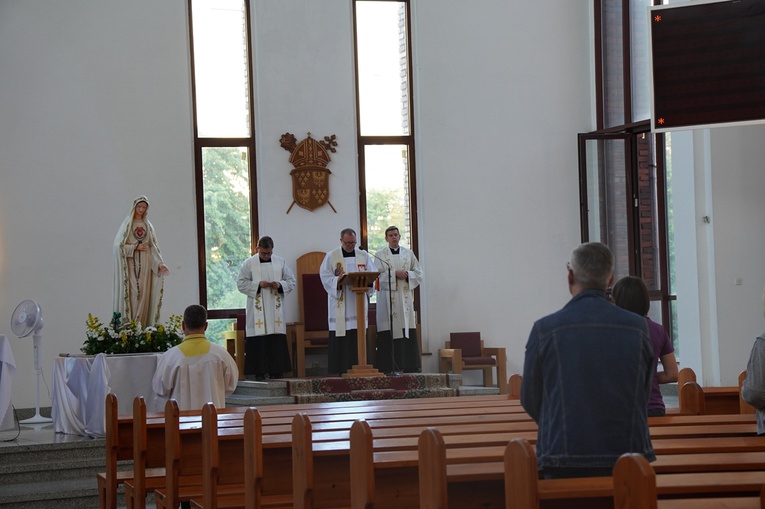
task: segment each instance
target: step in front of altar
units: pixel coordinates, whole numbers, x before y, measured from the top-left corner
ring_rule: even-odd
[[[342,401],[395,399],[407,399],[429,397],[450,397],[497,393],[496,388],[471,388],[460,385],[462,381],[461,375],[447,374],[405,374],[396,376],[352,378],[340,377],[292,378],[262,381],[240,381],[236,391],[226,399],[228,406],[250,406]]]

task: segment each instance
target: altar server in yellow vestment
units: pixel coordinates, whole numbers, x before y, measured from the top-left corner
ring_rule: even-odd
[[[153,391],[158,395],[156,411],[163,411],[166,400],[175,398],[181,410],[200,410],[206,402],[211,402],[218,408],[226,407],[225,397],[233,393],[236,388],[239,376],[236,364],[232,356],[222,347],[209,341],[205,336],[207,325],[207,313],[205,307],[198,305],[190,305],[184,312],[182,326],[185,336],[182,343],[168,350],[160,357],[152,382]]]
[[[296,285],[295,277],[283,258],[273,254],[274,242],[270,237],[264,236],[258,242],[257,253],[242,263],[237,281],[237,289],[247,296],[246,309],[246,332],[245,375],[260,380],[267,378],[281,378],[284,372],[292,371],[291,362],[286,335],[286,323],[284,313],[285,298],[293,291]]]

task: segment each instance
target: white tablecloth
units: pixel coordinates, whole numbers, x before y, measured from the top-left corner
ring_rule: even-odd
[[[12,404],[12,386],[16,371],[14,357],[7,339],[5,335],[0,335],[0,431],[13,428],[15,425]]]
[[[120,415],[132,415],[133,400],[137,396],[143,396],[149,409],[155,408],[156,396],[151,387],[151,383],[160,353],[155,354],[111,355],[100,354],[94,357],[59,357],[54,360],[52,406],[52,416],[55,431],[65,433],[96,437],[103,437],[105,433],[105,396],[113,392],[117,397]]]

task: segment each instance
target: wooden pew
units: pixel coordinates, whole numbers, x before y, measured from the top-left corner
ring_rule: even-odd
[[[743,382],[746,377],[746,370],[742,370],[738,377],[739,399],[739,412],[742,414],[755,414],[756,410],[753,406],[749,405],[741,396],[741,389]]]
[[[502,461],[505,445],[509,439],[520,435],[510,433],[506,430],[493,428],[493,424],[483,425],[479,423],[467,432],[458,426],[446,430],[456,432],[456,436],[445,436],[452,447],[467,446],[475,446],[461,449],[450,450],[450,457],[455,461],[485,462],[491,460],[497,462]],[[330,432],[318,432],[307,438],[304,431],[310,427],[310,419],[303,415],[301,432],[297,436],[302,438],[303,450],[309,451],[308,442],[314,442],[310,448],[311,454],[340,455],[347,455],[348,444],[343,435]],[[663,431],[670,431],[669,436],[721,436],[725,438],[752,434],[754,429],[753,417],[743,430],[740,424],[730,425],[735,429],[729,430],[723,425],[717,425],[712,429],[702,424],[697,426],[698,430],[694,434],[692,426],[673,426],[659,427],[654,434],[661,436]],[[415,436],[423,428],[402,426],[395,428],[382,428],[381,431],[388,431],[386,438],[377,440],[375,446],[378,451],[387,451],[390,455],[392,451],[412,451],[416,445]],[[312,496],[311,485],[314,473],[305,466],[299,471],[297,462],[293,461],[293,474],[301,500],[296,501],[296,506],[311,507],[314,499],[306,500]],[[476,459],[475,448],[487,444],[494,444],[493,458]],[[409,457],[401,461],[401,466],[407,461],[410,468],[416,469],[416,457]],[[405,489],[400,484],[393,487],[397,497],[401,497],[400,492]],[[364,471],[360,468],[355,466],[351,469],[352,475]],[[536,439],[536,433],[526,433],[527,438],[531,440]],[[351,459],[354,454],[352,427],[351,434]],[[707,418],[702,416],[695,418],[703,423]],[[269,445],[275,446],[280,445],[275,441],[270,441]],[[687,424],[691,418],[687,417],[682,421]],[[401,500],[397,498],[392,503],[400,504]],[[501,477],[501,472],[497,471],[493,475]],[[395,466],[388,462],[384,468]],[[359,482],[354,480],[351,484],[355,487]],[[332,469],[322,468],[322,473]],[[303,482],[296,472],[301,472]],[[293,436],[293,448],[297,441]],[[282,440],[281,446],[289,445]],[[387,495],[392,490],[383,490]],[[379,452],[378,455],[383,455],[387,452]],[[282,472],[281,476],[290,474]],[[308,454],[303,453],[302,459]],[[384,504],[380,507],[388,507]]]
[[[697,383],[695,372],[690,368],[685,367],[678,372],[678,401],[681,413],[695,412],[713,414],[733,414],[741,412],[741,402],[739,386],[703,387]],[[688,383],[697,384],[687,393],[684,389]]]
[[[111,393],[106,395],[105,406],[105,457],[106,461],[105,472],[97,473],[97,481],[100,509],[117,509],[117,491],[119,485],[132,478],[132,471],[118,470],[118,462],[124,460],[131,460],[133,452],[130,445],[132,441],[132,419],[127,417],[120,418],[118,414],[118,401],[116,395]]]
[[[347,430],[353,421],[347,420],[360,415],[368,415],[378,418],[376,422],[381,426],[390,426],[390,433],[381,433],[385,436],[413,435],[414,431],[395,428],[395,423],[403,421],[416,422],[416,419],[406,419],[413,413],[399,407],[411,407],[411,401],[401,402],[395,401],[383,405],[354,403],[351,410],[342,406],[322,404],[306,405],[309,411],[315,414],[319,420],[326,420],[325,424],[337,425],[335,429],[346,430],[340,438],[347,438]],[[451,415],[453,408],[469,407],[471,411],[483,414],[488,412],[489,419],[503,420],[503,406],[528,422],[528,417],[518,412],[503,398],[492,398],[478,398],[475,405],[471,402],[463,401],[458,403],[452,398],[443,398],[451,401],[429,402],[427,405]],[[154,416],[152,425],[137,435],[146,438],[140,448],[144,457],[147,451],[152,451],[154,458],[162,456],[166,443],[164,421],[162,417]],[[188,435],[191,428],[199,427],[200,412],[192,411],[179,412],[178,426],[185,429],[184,433]],[[131,503],[135,504],[135,500],[144,501],[146,492],[153,488],[163,488],[167,490],[167,484],[158,480],[146,490],[141,489],[139,481],[136,495],[135,488],[131,486]],[[277,409],[270,413],[275,416],[273,421],[282,420],[296,411],[298,407],[291,405],[284,409]],[[225,424],[229,426],[242,427],[241,417],[229,415]],[[269,432],[284,435],[284,429],[275,430],[279,425],[268,426]],[[337,436],[333,437],[328,433],[321,433],[321,440],[336,440]],[[456,433],[467,426],[458,424],[449,429]],[[470,422],[470,418],[465,421],[466,415],[456,416],[458,422]],[[374,412],[368,413],[362,412],[361,408],[372,408]],[[142,462],[136,462],[135,469],[145,466]],[[442,422],[453,420],[447,415],[443,417]],[[177,478],[172,472],[168,477],[167,471],[165,476],[171,479]],[[168,464],[167,459],[162,457],[161,465]],[[188,497],[194,494],[188,488],[186,492]],[[526,424],[525,429],[536,429],[529,424]],[[289,440],[281,440],[289,446]],[[334,415],[335,410],[339,410],[339,415]],[[135,416],[140,416],[141,412],[137,411]],[[271,445],[278,445],[275,441]],[[384,409],[391,411],[385,413]],[[483,405],[487,406],[482,410]]]
[[[521,440],[514,440],[508,444],[505,455],[505,499],[507,509],[536,509],[546,501],[564,502],[570,505],[593,507],[612,507],[612,498],[614,494],[614,479],[610,477],[599,477],[572,479],[538,479],[536,457],[533,448],[528,442]],[[698,459],[694,459],[689,455],[685,455],[689,470],[680,469],[677,473],[660,474],[656,476],[657,493],[661,496],[675,497],[738,496],[758,496],[765,482],[765,471],[760,470],[719,471],[715,464],[708,464],[709,470],[700,470],[695,464],[704,459],[706,448],[699,444],[694,451]],[[758,451],[754,447],[751,451]],[[761,444],[757,447],[762,450]]]
[[[650,464],[643,456],[636,454],[625,454],[617,461],[613,471],[614,497],[614,507],[621,509],[761,509],[761,498],[765,491],[761,492],[761,497],[722,497],[659,499],[657,493],[656,474]]]
[[[386,438],[378,440],[375,445],[380,451],[411,451],[416,447],[417,441],[414,434],[418,432],[417,427],[408,427],[403,425],[407,420],[409,412],[396,410],[389,412],[381,412],[378,407],[368,415],[375,416],[380,424],[380,430],[387,430]],[[459,424],[450,429],[455,435],[446,437],[448,446],[457,448],[465,446],[472,447],[478,447],[488,443],[497,446],[504,446],[509,438],[520,435],[506,432],[494,433],[495,429],[483,436],[480,429],[483,424],[481,420],[482,412],[473,416],[475,421],[473,433],[459,434]],[[348,455],[349,444],[348,439],[338,439],[337,436],[325,441],[332,432],[318,432],[316,438],[311,437],[314,445],[311,449],[317,458],[322,455],[343,454]],[[263,435],[268,443],[264,444],[264,455],[270,459],[273,455],[281,455],[280,461],[288,467],[290,463],[289,456],[285,461],[284,456],[285,449],[289,452],[291,437],[285,437],[283,432],[270,434],[264,433]],[[329,423],[346,422],[348,421],[334,421],[337,416],[332,415],[331,409],[311,407],[317,418],[327,418]],[[241,421],[233,420],[227,424],[233,427],[225,432],[233,438],[237,433],[242,436]],[[278,469],[270,469],[271,465],[268,460],[264,460],[268,466],[263,484],[265,493],[269,486],[274,486],[273,482],[279,483],[279,479],[266,479],[268,472],[276,472]],[[658,419],[685,419],[677,422],[683,422],[687,425],[694,418],[690,416],[673,416]],[[449,413],[460,411],[459,407],[447,406],[442,412]],[[536,434],[533,430],[519,436],[525,436],[531,440],[535,440]],[[430,409],[431,419],[437,419],[445,417]],[[364,414],[362,412],[354,414],[343,413],[341,419],[347,419],[349,415]],[[291,488],[288,487],[281,495],[288,495]],[[529,418],[525,415],[525,424],[532,424]],[[293,412],[303,407],[290,406]],[[735,447],[744,447],[747,445],[737,442]],[[283,469],[279,476],[283,479],[285,475]],[[673,443],[673,439],[663,439],[669,443]],[[681,434],[692,434],[688,429]],[[465,401],[466,410],[471,402]],[[749,416],[751,424],[754,420],[754,416]],[[192,432],[188,430],[184,433],[189,436]],[[719,443],[719,449],[727,446]],[[201,484],[201,469],[198,476]],[[440,405],[435,403],[432,407],[436,408]],[[277,416],[276,421],[283,418]],[[488,424],[485,426],[493,426],[496,424]],[[197,436],[197,440],[201,443],[201,439]],[[263,413],[269,412],[265,408]],[[323,443],[316,440],[325,440]],[[201,445],[196,447],[201,450]],[[499,459],[502,455],[496,455]],[[285,474],[289,480],[289,474]],[[425,416],[420,418],[426,420]],[[277,488],[275,493],[279,493]]]
[[[150,429],[147,426],[147,410],[144,398],[139,396],[134,399],[133,406],[133,477],[125,482],[125,492],[126,508],[131,509],[146,509],[146,497],[149,492],[165,485],[164,450],[164,428],[156,426]],[[151,439],[151,446],[149,437],[150,433],[156,436]]]
[[[350,470],[349,455],[343,452],[331,451],[319,452],[314,450],[313,443],[313,437],[310,418],[305,414],[299,413],[294,416],[292,434],[293,503],[295,509],[350,508]]]

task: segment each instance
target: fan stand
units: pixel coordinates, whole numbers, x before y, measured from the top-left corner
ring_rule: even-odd
[[[51,423],[53,419],[40,415],[40,379],[42,374],[39,359],[42,336],[39,331],[39,329],[34,331],[33,338],[34,361],[36,373],[36,414],[31,418],[19,421],[20,424],[34,424]]]

